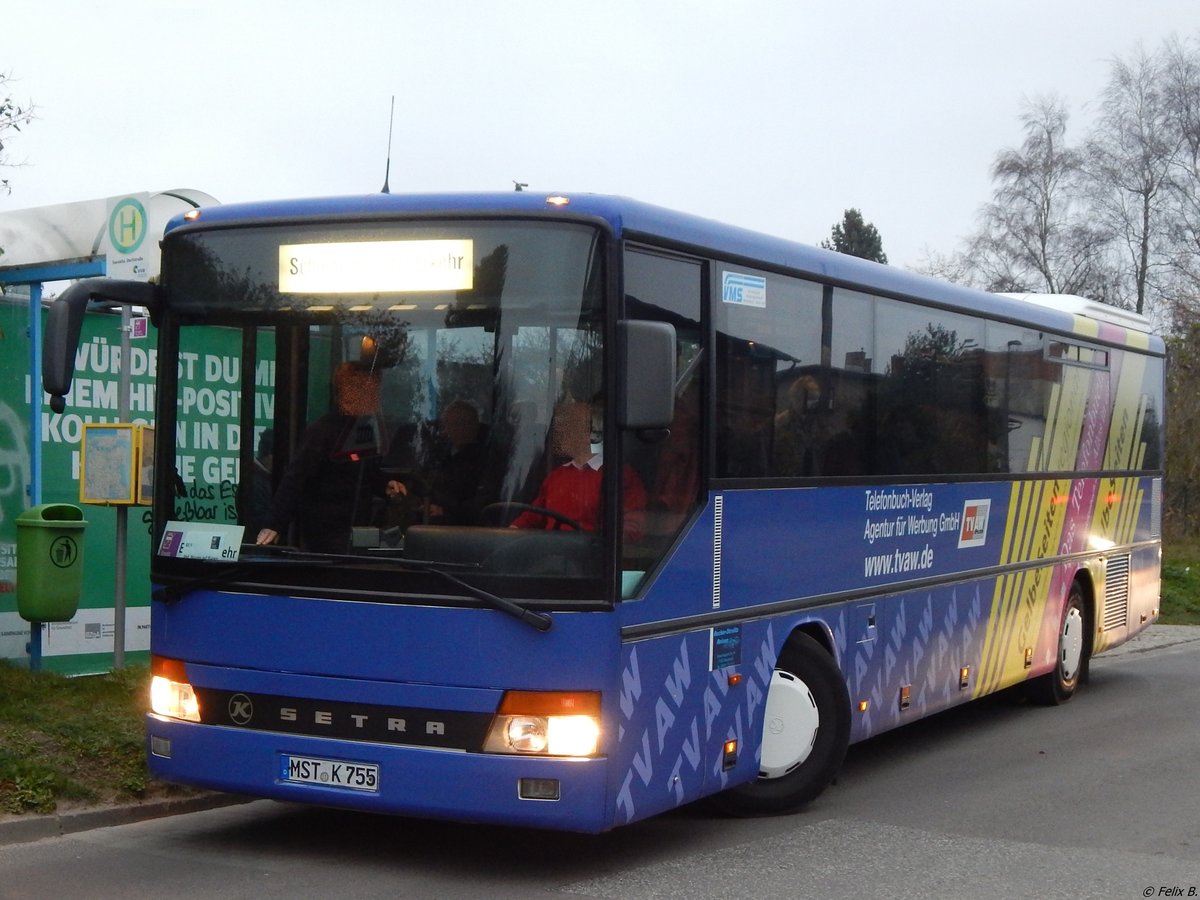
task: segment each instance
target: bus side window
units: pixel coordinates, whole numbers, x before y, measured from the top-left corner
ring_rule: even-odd
[[[987,472],[987,426],[983,359],[984,335],[982,321],[961,315],[915,307],[882,297],[876,304],[875,358],[883,373],[876,390],[876,474],[891,475],[948,473],[954,474]]]
[[[875,439],[872,416],[873,400],[878,376],[874,374],[876,363],[874,357],[874,298],[869,295],[840,288],[828,289],[829,302],[823,312],[823,332],[828,335],[828,347],[822,350],[830,364],[825,384],[829,396],[824,402],[829,418],[822,455],[824,475],[849,477],[868,474],[871,449]]]
[[[774,424],[772,473],[777,475],[800,476],[812,476],[824,473],[823,451],[825,443],[824,426],[828,423],[822,408],[823,393],[817,374],[805,373],[779,384],[777,395],[777,411]]]
[[[675,415],[668,438],[660,444],[651,498],[653,508],[659,512],[660,524],[666,526],[664,530],[673,533],[694,508],[701,479],[701,459],[699,451],[700,433],[700,382],[695,377],[676,400]]]
[[[815,282],[737,266],[717,266],[712,302],[716,335],[717,478],[795,477],[820,474],[822,430],[814,428],[826,405],[822,399],[826,352],[823,343],[823,287]],[[804,409],[791,409],[793,399]]]
[[[675,390],[675,417],[668,437],[649,444],[636,435],[624,436],[625,463],[639,476],[647,491],[644,537],[638,544],[624,547],[625,569],[643,572],[666,547],[700,503],[702,461],[700,420],[702,371],[700,311],[702,296],[702,269],[698,261],[631,249],[625,255],[626,314],[627,318],[667,322],[675,327],[678,381]]]
[[[770,474],[772,429],[775,410],[774,393],[774,361],[769,357],[756,356],[756,342],[743,340],[718,332],[717,433],[717,476],[728,478],[764,477]]]

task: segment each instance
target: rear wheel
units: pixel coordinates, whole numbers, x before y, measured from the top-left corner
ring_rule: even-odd
[[[850,732],[849,698],[841,674],[828,652],[809,636],[797,632],[787,641],[773,674],[765,705],[759,777],[756,781],[727,790],[713,798],[717,806],[727,812],[742,816],[777,814],[792,811],[817,796],[833,780],[844,759]]]
[[[1032,701],[1045,705],[1057,705],[1067,702],[1073,697],[1087,663],[1087,648],[1086,621],[1082,588],[1077,581],[1072,583],[1060,623],[1056,664],[1052,671],[1029,682],[1028,695]]]

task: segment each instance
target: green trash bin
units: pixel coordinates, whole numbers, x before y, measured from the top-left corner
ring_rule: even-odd
[[[29,622],[61,622],[70,620],[77,612],[82,584],[83,535],[87,524],[79,507],[68,504],[44,504],[27,509],[17,517],[17,604],[20,615]]]

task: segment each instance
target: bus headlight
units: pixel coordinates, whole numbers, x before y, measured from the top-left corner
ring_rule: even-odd
[[[198,700],[192,686],[188,683],[182,662],[161,657],[153,657],[151,667],[152,675],[150,693],[150,708],[153,713],[186,721],[201,722]]]
[[[494,718],[484,746],[484,752],[512,754],[533,754],[550,756],[589,757],[597,754],[600,735],[600,694],[592,692],[540,692],[510,691],[505,694]]]

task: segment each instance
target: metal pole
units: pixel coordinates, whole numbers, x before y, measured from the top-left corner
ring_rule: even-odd
[[[42,465],[42,331],[41,315],[42,284],[38,282],[29,285],[30,297],[30,321],[29,330],[31,346],[30,359],[30,424],[31,446],[31,482],[28,492],[33,506],[41,503]]]
[[[128,506],[121,505],[116,508],[116,541],[114,603],[114,669],[123,669],[125,646],[127,534],[128,524]],[[125,424],[130,421],[131,367],[130,358],[131,308],[127,305],[122,305],[121,320],[118,421]]]
[[[42,282],[30,283],[29,333],[31,346],[30,355],[30,428],[31,442],[30,465],[31,479],[27,491],[32,506],[40,505],[42,496],[42,424],[41,420],[42,396],[41,362],[42,356],[42,335],[41,316]],[[29,648],[30,670],[35,672],[41,670],[42,644],[42,622],[31,622]]]

